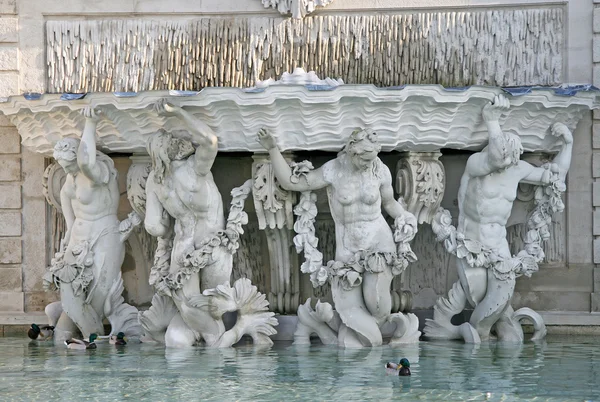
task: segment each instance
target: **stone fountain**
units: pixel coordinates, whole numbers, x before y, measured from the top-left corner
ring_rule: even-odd
[[[599,92],[591,86],[508,88],[476,86],[452,89],[436,85],[411,85],[381,88],[370,85],[350,85],[298,69],[276,81],[257,82],[253,88],[207,87],[200,91],[162,91],[14,96],[0,104],[0,109],[18,129],[25,147],[57,160],[61,167],[52,164],[47,173],[48,201],[66,217],[66,234],[47,275],[47,283],[60,289],[62,313],[58,321],[64,332],[103,333],[102,318],[109,319],[112,332],[122,331],[171,346],[186,347],[201,343],[211,347],[229,347],[248,334],[256,344],[271,345],[276,325],[286,314],[298,312],[293,338],[296,343],[308,343],[314,334],[324,343],[344,347],[365,347],[416,342],[420,339],[419,319],[409,312],[410,289],[392,289],[392,280],[419,258],[410,247],[419,225],[429,224],[447,251],[457,257],[459,277],[447,296],[436,302],[433,319],[426,321],[424,335],[431,339],[460,339],[475,343],[488,340],[493,332],[500,340],[523,342],[521,319],[533,320],[536,340],[546,335],[542,318],[531,309],[512,310],[511,301],[518,276],[534,274],[544,257],[541,244],[548,239],[551,216],[565,208],[561,199],[571,158],[573,131],[584,114],[600,105]],[[151,306],[143,312],[124,302],[120,267],[123,262],[123,243],[134,229],[143,232],[155,249],[148,278],[155,291]],[[261,292],[245,277],[232,282],[233,263],[248,219],[246,198],[252,196],[259,229],[264,232],[269,253],[271,288],[268,295]],[[217,154],[252,152],[254,161],[250,178],[240,173],[227,210],[211,171]],[[439,206],[446,189],[444,165],[439,161],[443,149],[472,151],[458,190],[458,217]],[[127,179],[132,212],[123,222],[116,220],[114,200],[118,198],[110,155],[133,155]],[[319,208],[317,193],[324,188],[335,226],[335,257],[325,263],[315,224]],[[508,250],[506,228],[513,217],[528,225],[524,249],[514,255]],[[330,301],[301,300],[299,271],[308,275],[313,287],[331,286]],[[338,156],[316,168],[294,154],[316,152],[336,152]],[[541,167],[520,160],[523,152],[557,153]],[[377,155],[399,151],[396,178]],[[449,320],[469,306],[475,309],[470,321],[456,327]],[[528,185],[535,195],[527,202],[515,202]],[[305,258],[299,268],[292,248]],[[223,318],[231,314],[237,317],[232,325]]]

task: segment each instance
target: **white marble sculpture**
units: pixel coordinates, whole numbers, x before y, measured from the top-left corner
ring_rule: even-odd
[[[316,310],[311,309],[310,300],[298,309],[299,322],[295,334],[295,343],[309,343],[310,334],[316,333],[325,344],[336,344],[343,347],[362,347],[379,346],[383,342],[381,328],[388,321],[396,322],[397,326],[392,342],[413,342],[419,339],[418,320],[415,315],[392,314],[391,280],[407,268],[408,263],[417,260],[409,245],[416,233],[417,223],[414,215],[406,211],[393,196],[391,173],[378,157],[380,146],[376,133],[366,129],[354,131],[339,156],[316,170],[307,162],[289,165],[280,152],[273,137],[265,130],[259,131],[258,140],[269,152],[275,175],[283,188],[303,193],[294,212],[299,216],[294,226],[297,233],[294,242],[298,251],[303,251],[306,259],[301,268],[302,272],[309,273],[314,287],[330,281],[335,309],[328,303],[317,303]],[[316,249],[318,242],[314,230],[314,220],[317,213],[314,190],[327,188],[331,213],[336,227],[336,258],[323,267],[322,254]],[[394,220],[394,232],[390,228],[381,212],[382,206]]]
[[[461,180],[458,196],[459,217],[457,229],[452,226],[452,219],[448,211],[440,209],[431,224],[439,242],[443,241],[448,251],[456,255],[459,279],[449,292],[448,298],[440,298],[434,308],[434,319],[427,320],[424,333],[430,339],[462,339],[470,343],[477,343],[490,339],[492,331],[500,341],[523,342],[523,334],[519,320],[526,318],[533,321],[535,330],[534,339],[544,338],[546,330],[540,315],[527,308],[514,311],[511,302],[517,277],[523,275],[529,276],[538,269],[538,264],[544,257],[540,242],[549,238],[548,227],[551,221],[551,215],[565,208],[560,196],[565,189],[564,180],[570,165],[573,139],[570,131],[564,124],[556,123],[549,130],[552,135],[561,140],[561,147],[553,162],[542,167],[535,167],[519,159],[523,150],[519,136],[501,131],[499,120],[509,106],[509,101],[501,95],[495,98],[493,103],[485,106],[482,114],[489,133],[489,143],[483,150],[470,157]],[[528,231],[524,239],[525,249],[516,255],[511,255],[507,238],[506,226],[516,197],[519,183],[536,184],[535,208],[530,215],[527,224]],[[452,325],[450,318],[463,311],[468,302],[474,309],[470,321],[459,326]]]
[[[54,148],[54,157],[66,173],[66,180],[60,192],[62,212],[65,218],[67,231],[44,279],[47,289],[59,288],[63,312],[56,326],[55,339],[58,343],[74,335],[75,325],[86,338],[92,333],[104,335],[103,319],[107,318],[111,324],[111,333],[123,332],[130,336],[140,336],[141,329],[137,320],[137,309],[126,303],[121,295],[123,288],[121,269],[125,254],[125,241],[134,227],[141,223],[137,214],[133,213],[124,221],[118,222],[117,211],[120,196],[117,181],[117,172],[111,158],[96,150],[95,131],[100,116],[90,107],[83,110],[86,121],[81,140],[72,138],[65,138],[57,142]]]
[[[299,19],[313,12],[318,8],[325,7],[334,1],[332,0],[261,0],[265,8],[270,7],[275,9],[284,15],[291,14],[292,18]]]
[[[211,128],[181,108],[160,101],[156,106],[159,115],[176,117],[184,121],[189,131],[170,133],[161,130],[148,140],[148,152],[152,160],[152,169],[146,183],[145,228],[150,234],[159,238],[155,259],[150,278],[157,291],[149,310],[139,316],[147,336],[173,347],[188,347],[203,341],[209,347],[227,347],[237,343],[244,334],[251,335],[255,344],[273,344],[269,337],[277,332],[272,327],[277,324],[265,298],[248,279],[238,279],[233,286],[229,285],[232,269],[232,256],[239,246],[239,237],[243,232],[242,225],[247,224],[247,214],[243,211],[244,201],[251,192],[252,184],[251,180],[232,191],[232,202],[227,221],[225,221],[221,195],[210,171],[217,153],[218,140]],[[224,312],[238,312],[236,324],[226,332],[222,318]]]

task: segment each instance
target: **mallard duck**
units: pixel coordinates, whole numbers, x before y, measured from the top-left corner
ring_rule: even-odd
[[[97,334],[90,334],[89,341],[74,339],[73,337],[71,340],[67,340],[65,341],[65,345],[70,349],[86,350],[87,349],[96,349],[97,347],[95,343],[94,342],[97,338]]]
[[[41,327],[35,324],[31,324],[31,328],[28,331],[28,337],[33,340],[43,340],[43,341],[52,339],[54,331],[54,326],[45,325]]]
[[[386,365],[386,371],[389,373],[393,373],[397,372],[399,376],[411,376],[410,365],[410,363],[408,359],[404,358],[402,358],[398,364],[390,362],[389,361]]]
[[[119,345],[125,345],[127,344],[126,340],[125,335],[123,332],[119,332],[116,336],[114,335],[113,334],[110,338],[110,344]]]

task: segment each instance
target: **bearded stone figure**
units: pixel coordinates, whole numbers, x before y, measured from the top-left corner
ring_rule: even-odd
[[[250,335],[256,344],[273,344],[268,336],[276,333],[273,327],[277,322],[268,310],[268,302],[247,279],[239,279],[230,288],[229,283],[232,271],[233,255],[239,246],[239,236],[243,233],[242,225],[247,223],[247,216],[243,209],[245,199],[251,191],[251,180],[232,191],[232,201],[227,222],[225,219],[222,198],[211,172],[218,149],[218,139],[210,127],[183,109],[161,101],[155,105],[159,115],[181,119],[189,130],[170,133],[160,131],[149,138],[147,148],[152,161],[152,169],[146,182],[145,228],[152,235],[159,238],[150,280],[157,292],[149,310],[140,315],[140,320],[147,336],[172,347],[189,347],[201,342],[210,347],[231,347],[245,334]],[[236,324],[226,332],[222,317],[225,312],[238,312]]]
[[[299,323],[295,336],[295,343],[308,343],[310,334],[317,333],[323,342],[348,347],[366,347],[382,345],[381,327],[388,321],[396,321],[397,327],[392,342],[413,342],[419,339],[418,320],[414,315],[391,314],[392,307],[391,284],[393,277],[403,272],[409,262],[417,260],[408,244],[415,236],[417,229],[416,218],[393,197],[392,178],[390,171],[377,156],[381,148],[376,133],[366,129],[353,131],[349,138],[346,146],[337,157],[315,170],[305,162],[290,167],[277,147],[275,140],[265,129],[258,133],[258,140],[269,152],[275,175],[284,189],[303,192],[295,213],[300,216],[295,225],[297,235],[294,241],[299,251],[304,250],[307,260],[302,267],[303,272],[310,273],[313,286],[319,286],[330,280],[335,310],[327,303],[318,303],[314,312],[310,306],[310,300],[298,309]],[[335,259],[323,267],[322,256],[315,248],[317,242],[312,225],[316,211],[312,191],[326,187],[332,217],[335,223],[336,245]],[[381,211],[382,206],[394,221],[394,232],[389,226]]]

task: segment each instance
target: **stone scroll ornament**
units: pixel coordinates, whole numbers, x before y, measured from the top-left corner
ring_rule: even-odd
[[[179,119],[187,125],[188,131],[168,133],[162,129],[148,140],[148,152],[152,161],[152,168],[143,185],[135,185],[136,189],[144,188],[145,196],[132,196],[138,209],[145,209],[144,226],[149,233],[159,239],[149,280],[156,290],[151,307],[138,316],[147,340],[160,341],[170,347],[188,347],[202,343],[209,347],[229,347],[238,342],[243,335],[249,335],[257,345],[273,345],[269,336],[274,335],[277,322],[273,313],[268,311],[268,301],[247,278],[243,278],[230,285],[234,252],[238,251],[240,236],[244,233],[243,226],[249,221],[244,209],[244,203],[252,191],[252,179],[231,191],[232,199],[227,220],[222,216],[223,210],[222,199],[211,172],[212,165],[217,154],[218,139],[208,126],[181,108],[161,101],[154,105],[160,116]],[[223,314],[238,312],[235,324],[230,330],[225,330]],[[142,170],[138,181],[145,174]]]
[[[295,344],[309,344],[311,334],[317,334],[323,343],[353,348],[378,346],[384,342],[381,329],[387,322],[394,322],[397,326],[390,343],[406,343],[419,341],[418,318],[413,314],[391,313],[392,306],[391,285],[392,279],[403,272],[410,262],[417,260],[409,245],[416,232],[416,218],[394,199],[390,172],[377,156],[380,149],[376,133],[366,129],[355,130],[350,136],[346,146],[335,158],[316,170],[308,161],[288,164],[281,154],[272,136],[264,129],[258,133],[259,141],[269,152],[274,172],[282,188],[302,193],[294,211],[297,217],[294,227],[296,234],[293,240],[298,253],[303,253],[305,260],[301,266],[301,272],[309,274],[314,288],[330,282],[335,309],[328,303],[318,302],[314,311],[309,300],[298,308],[298,322],[294,336]],[[336,225],[336,258],[323,266],[323,255],[318,249],[318,240],[315,233],[315,222],[317,214],[315,189],[327,188],[331,213]],[[394,219],[394,231],[390,229],[381,212],[382,205]]]
[[[516,278],[523,275],[530,276],[539,269],[538,265],[544,258],[542,243],[550,238],[549,228],[553,214],[565,210],[561,197],[566,188],[564,181],[570,164],[572,147],[572,136],[567,127],[559,123],[553,125],[550,131],[555,136],[563,139],[563,145],[553,162],[536,168],[520,159],[521,150],[518,136],[501,132],[498,120],[500,113],[508,108],[508,100],[497,97],[494,104],[484,108],[484,116],[490,132],[490,143],[485,149],[470,158],[459,189],[459,228],[452,226],[452,218],[449,211],[439,207],[432,221],[432,228],[438,241],[443,242],[446,250],[456,256],[460,279],[453,285],[446,298],[440,298],[434,307],[434,317],[426,321],[424,336],[433,339],[462,339],[470,343],[478,343],[491,338],[493,332],[500,341],[522,342],[524,338],[520,320],[526,319],[532,322],[535,330],[532,340],[542,339],[546,334],[546,328],[541,315],[528,308],[522,308],[514,312],[510,304],[513,296]],[[490,230],[498,227],[496,213],[507,221],[514,198],[511,188],[516,192],[518,184],[523,181],[535,184],[534,208],[528,216],[524,249],[515,255],[510,254],[505,231]],[[475,308],[470,321],[458,326],[451,323],[451,317],[462,312],[468,302]],[[504,189],[507,193],[486,191],[486,188]],[[492,202],[496,208],[486,208]]]
[[[95,131],[99,117],[98,112],[86,107],[83,112],[86,122],[81,140],[68,138],[58,141],[54,148],[54,157],[66,175],[60,191],[60,207],[66,221],[66,231],[59,247],[44,277],[45,290],[60,290],[62,313],[56,324],[55,341],[59,342],[74,335],[78,329],[86,338],[92,333],[104,335],[103,319],[107,318],[111,325],[111,334],[121,332],[131,337],[141,336],[141,328],[137,320],[138,309],[124,302],[121,269],[125,253],[125,242],[134,228],[141,223],[140,217],[134,211],[121,223],[117,218],[119,195],[117,180],[117,171],[111,158],[96,150]],[[48,189],[47,194],[56,193],[55,189]],[[81,200],[92,200],[84,205]]]

